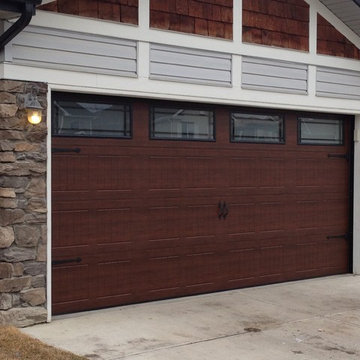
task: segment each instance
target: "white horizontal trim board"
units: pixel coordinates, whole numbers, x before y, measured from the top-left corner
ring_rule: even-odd
[[[318,96],[333,97],[351,99],[360,100],[360,71],[341,70],[339,69],[323,67],[317,67],[316,94]]]
[[[192,34],[148,28],[146,24],[134,25],[88,18],[44,11],[39,10],[32,20],[31,24],[41,27],[51,27],[60,31],[69,30],[76,32],[81,32],[98,36],[110,36],[114,38],[129,39],[136,41],[152,43],[156,39],[157,43],[165,44],[171,46],[175,45],[181,47],[199,49],[210,51],[215,50],[222,53],[282,60],[292,62],[296,57],[296,62],[305,64],[344,68],[355,70],[360,70],[360,61],[332,56],[325,56],[307,52],[254,44],[248,44],[239,42],[239,37],[234,36],[234,41]],[[333,15],[323,4],[319,3],[327,14]],[[141,17],[148,18],[148,12],[144,13],[140,10]],[[149,0],[142,0],[139,4],[142,9],[142,1],[146,2]],[[314,10],[318,10],[318,6],[314,6]],[[358,37],[358,42],[360,45],[360,37]],[[351,41],[356,44],[354,39]]]
[[[136,76],[137,72],[137,41],[125,40],[109,37],[85,34],[76,32],[29,26],[11,42],[11,54],[13,63],[47,68],[52,68],[76,71],[127,76]]]
[[[243,57],[242,62],[242,88],[247,89],[251,89],[280,92],[302,94],[307,94],[308,69],[307,65],[281,61],[250,57]]]
[[[150,79],[156,79],[213,85],[222,86],[231,86],[231,70],[232,64],[231,55],[215,52],[186,48],[156,44],[151,44],[150,49]]]

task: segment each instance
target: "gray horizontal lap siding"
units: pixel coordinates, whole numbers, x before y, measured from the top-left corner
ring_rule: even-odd
[[[69,70],[81,72],[127,76],[137,76],[137,42],[109,37],[94,35],[90,35],[74,32],[29,26],[12,41],[10,51],[13,63],[22,65]]]
[[[261,58],[243,57],[242,62],[242,88],[249,89],[278,92],[286,93],[307,94],[308,74],[308,69],[307,65],[275,60],[270,60]]]
[[[231,55],[216,52],[182,48],[173,46],[168,46],[155,44],[151,44],[150,51],[150,78],[155,79],[193,83],[198,84],[205,84],[221,86],[231,86],[231,70],[232,66]]]
[[[332,97],[349,99],[353,99],[360,100],[360,72],[357,71],[343,70],[333,68],[321,67],[317,67],[316,91],[316,95],[324,97]]]

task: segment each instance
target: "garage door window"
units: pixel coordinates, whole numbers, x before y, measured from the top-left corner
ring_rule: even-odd
[[[214,115],[213,111],[191,109],[166,107],[153,107],[151,110],[151,122],[150,135],[152,139],[166,139],[189,140],[196,140],[211,141],[215,139],[214,124]]]
[[[325,119],[303,118],[299,118],[298,122],[299,136],[299,143],[302,144],[325,145],[343,145],[343,121],[335,119]]]
[[[244,113],[235,112],[231,114],[231,141],[236,142],[268,143],[284,143],[284,121],[282,115],[273,115]]]
[[[126,138],[131,137],[131,114],[129,105],[120,103],[112,98],[91,98],[91,100],[83,96],[73,96],[74,100],[63,98],[55,95],[53,102],[53,122],[52,127],[54,136],[93,137],[103,137]]]

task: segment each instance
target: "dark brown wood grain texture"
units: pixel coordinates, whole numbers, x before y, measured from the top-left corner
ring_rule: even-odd
[[[242,36],[244,42],[287,48],[306,51],[309,51],[309,6],[304,0],[243,0],[243,23]]]
[[[41,10],[56,12],[67,14],[113,21],[134,24],[138,24],[138,0],[56,0],[56,1],[37,7]]]
[[[243,287],[348,272],[349,244],[345,239],[328,239],[327,236],[347,234],[349,223],[349,163],[343,158],[329,158],[328,153],[344,154],[349,151],[349,119],[345,123],[345,146],[314,146],[297,144],[297,114],[290,112],[285,114],[286,145],[229,143],[229,107],[216,108],[216,142],[204,142],[149,140],[149,102],[136,100],[133,105],[133,139],[108,139],[52,138],[53,147],[80,148],[80,153],[55,153],[52,158],[52,255],[54,260],[82,257],[82,262],[53,266],[53,310],[56,314]],[[227,218],[219,220],[217,210],[219,201],[226,201],[229,211]]]
[[[360,50],[351,42],[343,35],[332,25],[326,20],[318,14],[317,21],[317,53],[319,54],[350,58],[355,59],[360,59]]]
[[[228,39],[232,39],[233,9],[233,0],[224,0],[220,1],[208,0],[150,0],[150,26],[154,28],[169,30]]]

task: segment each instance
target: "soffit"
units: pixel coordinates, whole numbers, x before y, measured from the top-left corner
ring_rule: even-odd
[[[319,0],[327,7],[341,20],[353,31],[360,36],[360,0]]]

